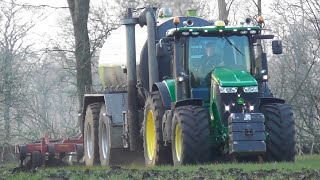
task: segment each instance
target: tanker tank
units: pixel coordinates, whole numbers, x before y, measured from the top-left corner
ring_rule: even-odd
[[[122,86],[126,86],[127,82],[127,77],[123,70],[123,67],[126,67],[126,47],[125,26],[120,26],[119,28],[111,32],[110,36],[106,40],[101,50],[99,60],[99,74],[101,82],[104,88],[111,87]],[[136,51],[137,77],[138,81],[142,84],[145,89],[149,90],[148,85],[149,80],[148,73],[148,57],[147,34],[147,30],[146,26],[141,27],[137,25],[135,29],[136,41]],[[165,37],[167,30],[175,27],[172,21],[172,17],[166,18],[158,19],[156,30],[156,44],[161,38]],[[169,72],[172,62],[169,56],[169,60],[158,59],[159,77],[160,82],[164,76],[169,74],[163,72]],[[196,17],[179,17],[180,21],[183,22],[191,18],[194,26],[208,26],[213,24],[203,19]],[[182,22],[178,26],[179,27],[183,26]]]
[[[110,36],[106,40],[101,50],[99,60],[99,74],[101,82],[104,87],[112,87],[120,85],[121,86],[126,85],[127,81],[126,75],[123,70],[124,67],[126,67],[127,53],[126,47],[125,26],[121,26],[112,32]],[[140,58],[140,54],[145,43],[147,39],[147,27],[140,28],[142,27],[136,27],[135,31],[136,39],[136,55],[137,67],[139,64]]]

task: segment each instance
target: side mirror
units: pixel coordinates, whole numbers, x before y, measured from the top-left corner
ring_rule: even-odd
[[[272,43],[272,48],[273,54],[282,54],[282,50],[283,52],[282,47],[282,41],[280,40],[273,40]]]

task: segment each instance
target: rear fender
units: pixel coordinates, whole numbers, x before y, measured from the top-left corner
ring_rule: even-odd
[[[169,110],[171,107],[171,100],[169,92],[167,87],[165,83],[163,82],[157,82],[159,83],[155,83],[152,88],[152,91],[159,91],[160,93],[160,94],[162,101],[163,105],[165,108],[165,109]]]
[[[173,109],[180,106],[190,105],[201,106],[203,105],[203,101],[204,100],[195,98],[193,99],[188,99],[175,102],[177,103],[172,103],[171,100],[171,98],[167,87],[165,83],[163,82],[157,82],[159,83],[155,83],[152,88],[152,91],[159,91],[162,101],[163,104],[167,111],[168,110]]]
[[[178,107],[183,106],[191,105],[198,106],[203,106],[203,100],[201,99],[187,99],[185,100],[177,101],[176,103],[172,103],[171,110],[173,110]]]
[[[266,104],[275,103],[277,103],[284,104],[285,102],[285,100],[277,98],[271,97],[261,97],[263,98],[259,98],[259,108],[262,108],[260,107]]]
[[[100,102],[105,102],[104,99],[104,94],[85,94],[84,97],[83,101],[83,105],[82,109],[81,114],[79,112],[79,122],[82,127],[82,125],[85,119],[86,112],[87,106],[93,103]],[[81,130],[83,131],[83,129],[81,126]]]

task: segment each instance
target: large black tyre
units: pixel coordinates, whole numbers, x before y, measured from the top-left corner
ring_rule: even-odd
[[[33,169],[34,169],[41,166],[42,164],[42,156],[40,152],[41,151],[33,151],[31,155],[32,170]]]
[[[210,159],[210,135],[209,114],[208,109],[203,107],[189,105],[187,106],[177,107],[174,112],[173,118],[171,138],[172,142],[172,153],[174,165],[177,166],[188,164],[204,163]]]
[[[101,107],[99,121],[99,149],[100,161],[102,166],[107,166],[110,164],[111,150],[111,119],[107,116],[106,115],[106,109],[105,105],[102,105]]]
[[[144,116],[143,127],[143,143],[144,153],[145,165],[150,166],[165,164],[172,162],[171,154],[169,148],[164,146],[162,130],[162,118],[165,112],[165,108],[162,103],[161,97],[159,92],[155,91],[150,94],[147,98],[145,104]]]
[[[295,159],[295,123],[293,119],[293,112],[291,106],[286,104],[274,103],[269,104],[261,106],[261,111],[265,117],[265,122],[266,132],[268,133],[266,141],[266,146],[267,148],[265,156],[265,161],[270,162],[283,162],[281,161],[293,162]]]
[[[88,166],[92,166],[98,164],[100,164],[99,152],[98,135],[100,108],[101,110],[101,103],[94,103],[87,106],[84,125],[84,157],[85,165]]]

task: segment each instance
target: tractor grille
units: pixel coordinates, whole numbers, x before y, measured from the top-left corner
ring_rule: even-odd
[[[242,87],[238,87],[238,89],[237,93],[220,93],[218,89],[217,90],[217,96],[216,96],[218,107],[219,105],[220,116],[223,123],[226,128],[228,125],[228,119],[231,113],[247,113],[258,112],[257,102],[258,100],[258,93],[244,93]],[[250,111],[250,106],[254,107],[254,111]],[[227,111],[225,106],[229,106],[229,110]],[[241,100],[244,104],[239,103]]]

